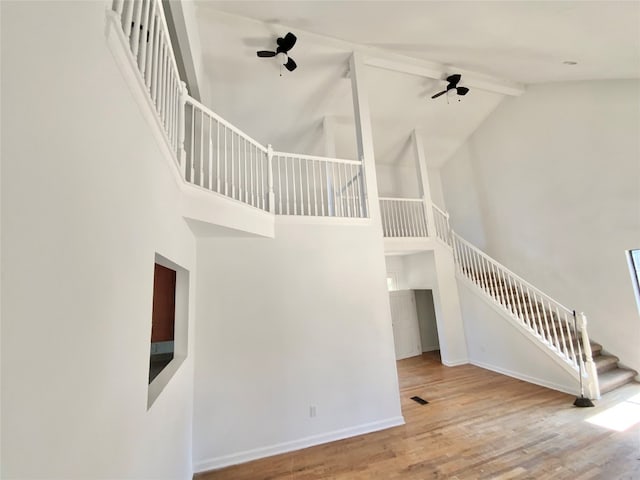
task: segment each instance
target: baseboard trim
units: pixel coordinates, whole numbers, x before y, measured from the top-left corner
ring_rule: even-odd
[[[267,457],[334,441],[365,434],[398,426],[404,425],[405,421],[403,416],[399,416],[388,419],[364,424],[357,426],[306,437],[300,439],[236,453],[199,461],[194,464],[194,471],[197,473],[221,468]]]
[[[571,389],[570,387],[527,375],[483,362],[474,360],[470,360],[471,364],[482,368],[530,383],[554,390],[573,395],[577,395],[576,391]]]
[[[442,360],[442,364],[448,367],[453,367],[463,365],[470,363],[468,359],[460,359],[451,361]]]

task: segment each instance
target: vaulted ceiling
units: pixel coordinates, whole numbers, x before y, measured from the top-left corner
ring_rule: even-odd
[[[640,78],[640,2],[502,2],[304,1],[196,1],[196,13],[207,85],[200,85],[205,100],[213,109],[263,143],[272,143],[276,149],[314,154],[324,154],[324,125],[332,125],[338,157],[355,158],[355,139],[348,62],[352,51],[362,49],[369,56],[392,56],[404,65],[427,66],[426,70],[440,70],[444,79],[447,73],[463,72],[463,83],[470,82],[471,92],[460,100],[443,96],[436,100],[428,98],[446,84],[432,76],[371,67],[365,68],[375,141],[376,162],[387,163],[407,162],[407,141],[413,128],[422,134],[429,164],[439,167],[505,98],[490,85],[514,82],[522,84],[603,79]],[[299,39],[291,54],[299,66],[295,72],[282,72],[275,59],[257,59],[256,50],[273,48],[277,37],[293,31]],[[486,83],[472,82],[474,76],[490,76]]]

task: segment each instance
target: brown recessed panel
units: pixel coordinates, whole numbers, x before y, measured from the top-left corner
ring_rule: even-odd
[[[176,271],[170,269],[156,263],[155,266],[153,303],[152,322],[152,329],[151,342],[174,341],[175,306]]]

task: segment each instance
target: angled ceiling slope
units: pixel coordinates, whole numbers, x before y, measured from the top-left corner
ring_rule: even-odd
[[[506,94],[522,94],[521,82],[553,81],[631,76],[640,51],[629,39],[634,28],[627,19],[640,9],[613,2],[606,11],[564,2],[470,2],[312,2],[206,2],[196,3],[205,69],[210,80],[208,87],[213,109],[260,141],[273,144],[275,149],[321,155],[326,154],[324,125],[334,125],[335,150],[338,157],[356,158],[348,59],[355,48],[365,52],[368,66],[367,77],[377,162],[391,164],[406,161],[406,142],[413,128],[422,132],[428,161],[433,167],[443,164],[495,108]],[[299,38],[296,48],[297,71],[280,78],[277,63],[258,61],[255,51],[267,47],[288,31],[293,31]],[[463,73],[462,84],[472,89],[462,102],[428,98],[447,83],[439,81],[449,73]],[[596,18],[615,19],[616,33],[594,40],[582,30]],[[611,48],[616,52],[613,60],[600,53],[597,65],[564,65],[563,60],[590,58],[596,43],[598,52]],[[496,80],[495,73],[510,80]],[[455,65],[449,68],[440,61]]]

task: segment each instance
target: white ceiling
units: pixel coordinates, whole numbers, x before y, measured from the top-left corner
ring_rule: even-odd
[[[337,156],[356,158],[350,81],[346,76],[349,57],[356,44],[396,53],[422,61],[452,65],[448,73],[463,69],[521,83],[631,78],[640,78],[640,2],[484,2],[322,1],[205,1],[196,3],[204,65],[211,86],[203,88],[203,98],[217,112],[263,143],[272,143],[276,149],[315,154],[323,154],[322,120],[327,116],[336,123]],[[412,130],[417,128],[423,135],[428,161],[433,166],[440,166],[495,108],[502,99],[502,95],[475,88],[460,102],[447,102],[446,95],[434,100],[427,98],[445,84],[436,80],[367,66],[366,72],[375,140],[376,161],[386,163],[407,161],[407,141]],[[258,59],[255,50],[274,48],[276,38],[292,30],[299,38],[291,54],[300,67],[293,73],[285,72],[281,78],[275,59]],[[572,67],[562,63],[566,60],[579,62]]]

